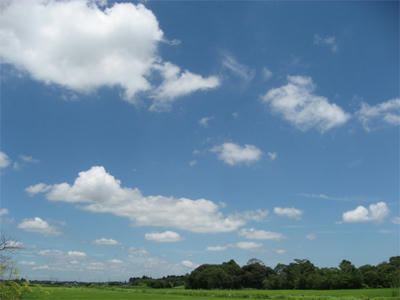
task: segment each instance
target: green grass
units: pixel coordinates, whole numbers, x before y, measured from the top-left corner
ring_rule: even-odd
[[[229,290],[196,290],[174,289],[160,289],[107,287],[103,288],[92,287],[90,288],[78,287],[44,287],[44,289],[50,292],[50,296],[46,297],[45,296],[36,294],[30,295],[28,299],[69,300],[156,300],[169,299],[184,300],[229,299],[233,300],[244,299],[266,299],[313,300],[400,300],[399,290],[389,289],[373,289],[351,290],[330,290],[326,291],[314,290],[237,290],[233,291]]]

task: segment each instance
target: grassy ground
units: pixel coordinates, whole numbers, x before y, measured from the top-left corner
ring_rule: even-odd
[[[154,300],[171,299],[184,300],[228,299],[232,300],[245,299],[275,299],[304,300],[364,300],[368,299],[372,300],[400,300],[399,290],[389,289],[378,289],[344,290],[323,291],[309,290],[241,290],[237,291],[221,290],[195,290],[173,289],[153,289],[110,288],[57,287],[44,287],[46,291],[50,292],[50,296],[46,296],[36,293],[25,299],[71,300]]]

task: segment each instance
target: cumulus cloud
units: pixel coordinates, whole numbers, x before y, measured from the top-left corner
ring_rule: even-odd
[[[28,219],[24,219],[18,226],[18,228],[28,232],[38,233],[47,236],[57,236],[61,234],[61,233],[56,227],[49,225],[47,221],[43,220],[38,217],[34,217],[36,218]]]
[[[315,34],[314,37],[314,44],[320,46],[328,46],[331,50],[333,53],[337,52],[338,48],[338,44],[335,36],[326,36],[324,37],[317,34]]]
[[[75,259],[82,259],[87,257],[86,253],[78,251],[68,251],[67,254],[70,258]]]
[[[117,241],[113,239],[101,238],[102,239],[98,239],[92,242],[93,244],[98,245],[108,245],[110,246],[119,245],[121,244]]]
[[[122,260],[116,259],[112,259],[110,260],[107,261],[114,264],[121,264],[124,262]]]
[[[193,160],[189,162],[189,166],[192,167],[196,165],[197,164],[197,160]]]
[[[72,185],[65,183],[50,185],[46,185],[45,188],[35,189],[35,186],[28,187],[26,191],[38,191],[38,193],[45,193],[46,198],[51,201],[60,201],[79,204],[79,208],[96,213],[110,213],[118,216],[130,218],[135,226],[149,226],[168,227],[200,233],[219,232],[229,232],[234,231],[245,224],[245,220],[240,220],[229,217],[225,217],[219,210],[219,206],[215,203],[209,200],[203,199],[193,200],[186,198],[178,198],[162,196],[144,196],[138,188],[121,187],[121,182],[108,173],[102,166],[96,166],[87,171],[80,172],[78,177]]]
[[[2,152],[0,152],[0,169],[2,168],[6,168],[10,165],[11,161],[6,153]]]
[[[0,250],[9,249],[13,249],[13,248],[17,249],[25,247],[23,243],[18,241],[9,240],[7,241],[3,244],[2,243],[2,248],[0,248]]]
[[[280,87],[269,90],[262,98],[263,103],[268,104],[273,112],[281,115],[286,120],[291,123],[297,128],[303,131],[313,128],[317,128],[321,133],[344,124],[350,119],[350,115],[344,111],[337,105],[329,102],[327,98],[314,94],[315,86],[311,78],[302,76],[287,76],[288,84]]]
[[[162,60],[157,53],[158,45],[166,40],[155,15],[142,4],[124,3],[115,3],[111,6],[103,8],[98,1],[84,0],[68,1],[12,0],[2,6],[0,22],[0,38],[3,42],[0,48],[0,55],[3,61],[29,74],[31,78],[49,84],[55,84],[76,92],[89,93],[103,86],[122,88],[125,101],[136,103],[138,94],[145,93],[155,100],[151,108],[155,110],[168,109],[175,98],[200,90],[217,87],[220,81],[214,76],[206,78],[188,71],[180,72],[180,68]],[[150,81],[154,72],[160,72],[164,79],[158,88]]]
[[[360,110],[356,114],[363,126],[366,131],[370,131],[372,126],[378,126],[382,124],[397,126],[400,125],[400,98],[396,98],[385,102],[372,106],[366,103],[362,103]]]
[[[287,208],[275,207],[274,209],[274,213],[280,216],[283,216],[295,219],[300,220],[303,213],[303,211],[299,209],[293,208],[295,207]]]
[[[0,209],[0,217],[3,216],[7,215],[9,213],[8,209],[4,208],[2,209]]]
[[[145,239],[150,241],[166,243],[164,242],[177,242],[183,240],[178,233],[170,231],[166,231],[164,232],[160,232],[146,233],[145,235]]]
[[[268,152],[267,154],[271,160],[275,160],[276,159],[278,154],[275,152]]]
[[[188,260],[185,260],[181,262],[182,265],[188,268],[194,268],[198,267],[198,264],[196,264]]]
[[[225,143],[218,146],[213,147],[210,151],[218,154],[218,158],[223,161],[227,164],[232,166],[242,164],[250,164],[260,160],[263,153],[260,149],[253,145],[247,145],[241,146],[237,144],[233,143]]]
[[[236,242],[236,247],[242,249],[246,250],[250,250],[258,248],[262,246],[262,244],[261,243],[249,242],[238,242],[237,244]]]
[[[198,123],[199,123],[199,125],[205,128],[209,127],[208,126],[208,123],[209,121],[214,119],[214,117],[210,116],[212,117],[204,117],[200,119]]]
[[[285,254],[286,252],[286,250],[280,249],[279,249],[275,251],[277,254]]]
[[[280,240],[285,238],[285,236],[284,235],[280,233],[253,229],[255,228],[252,228],[248,229],[241,229],[238,234],[248,239],[265,240]]]
[[[379,203],[369,205],[369,209],[363,206],[358,206],[356,209],[345,212],[342,216],[343,222],[348,223],[372,222],[378,223],[382,222],[389,214],[389,210],[385,202],[377,202]]]

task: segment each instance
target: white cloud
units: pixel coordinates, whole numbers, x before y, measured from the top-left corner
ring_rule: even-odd
[[[348,223],[372,222],[380,223],[388,216],[389,210],[385,202],[377,202],[379,203],[369,205],[368,209],[363,206],[359,206],[355,209],[350,211],[345,212],[342,216],[343,222]]]
[[[231,166],[241,164],[250,164],[260,160],[263,153],[260,149],[253,145],[244,145],[243,147],[237,144],[233,143],[225,143],[221,145],[213,147],[210,151],[213,152],[218,153],[218,158]]]
[[[267,152],[267,154],[271,160],[275,160],[276,159],[278,154],[275,152]]]
[[[394,217],[393,217],[391,221],[392,221],[393,224],[400,224],[400,217],[398,216]]]
[[[115,245],[119,245],[121,244],[117,241],[113,239],[101,238],[102,239],[98,239],[92,242],[93,244],[98,245],[111,245],[111,246]]]
[[[249,242],[238,242],[237,244],[236,242],[236,247],[242,249],[246,250],[250,250],[258,248],[262,246],[262,244],[261,243]]]
[[[0,168],[6,168],[10,165],[11,161],[6,153],[2,152],[0,152]]]
[[[279,249],[275,251],[277,254],[285,254],[286,252],[286,250],[280,249]]]
[[[39,193],[43,193],[49,191],[51,188],[52,187],[43,183],[40,183],[35,185],[27,187],[25,190],[30,196],[32,196]]]
[[[279,233],[261,230],[257,230],[253,228],[249,228],[251,229],[241,229],[238,234],[241,236],[243,236],[248,239],[265,240],[280,240],[285,238],[284,234]]]
[[[273,74],[267,67],[264,67],[262,71],[263,76],[264,80],[268,81],[268,80],[272,78]]]
[[[358,118],[362,124],[365,130],[370,131],[371,129],[371,125],[387,124],[396,126],[400,125],[400,98],[397,98],[372,106],[366,103],[362,103],[360,110],[356,114]]]
[[[284,216],[295,219],[300,220],[303,213],[303,211],[299,209],[293,208],[295,207],[289,208],[274,207],[274,213],[280,216]]]
[[[18,264],[28,266],[32,266],[36,264],[36,262],[32,261],[19,261]]]
[[[23,248],[24,246],[24,244],[23,243],[18,241],[9,240],[5,242],[4,247],[5,248]],[[1,248],[0,250],[2,250]]]
[[[153,95],[155,101],[151,107],[155,110],[168,108],[175,98],[198,90],[214,88],[220,83],[216,76],[206,78],[188,71],[180,72],[179,68],[168,62],[164,63],[158,54],[158,45],[166,40],[155,15],[142,4],[124,3],[114,3],[111,7],[101,8],[98,1],[84,0],[69,1],[11,0],[2,6],[0,22],[0,37],[3,42],[0,48],[0,55],[3,61],[29,74],[33,79],[49,84],[56,84],[75,92],[90,93],[103,86],[122,88],[125,100],[132,103],[138,102],[137,95],[141,93]],[[153,72],[160,72],[164,79],[159,88],[155,87],[151,81]],[[162,72],[164,68],[168,68],[169,73]]]
[[[348,121],[350,117],[349,113],[344,112],[340,107],[333,103],[329,103],[328,99],[314,94],[315,86],[311,78],[302,76],[287,76],[288,84],[280,87],[269,90],[261,99],[265,104],[269,104],[270,108],[275,112],[283,116],[283,118],[291,123],[297,128],[303,131],[309,130],[314,127],[323,132],[342,125]]]
[[[21,160],[27,163],[36,163],[40,162],[39,160],[35,159],[31,156],[25,155],[21,155],[19,156]]]
[[[323,37],[317,34],[315,34],[314,37],[314,44],[320,46],[324,45],[330,47],[331,51],[335,53],[338,49],[338,44],[336,40],[335,36],[329,36]]]
[[[61,251],[60,250],[46,249],[47,250],[42,250],[38,252],[39,255],[46,256],[62,256],[64,253]]]
[[[246,82],[247,82],[251,81],[254,77],[255,75],[255,71],[251,69],[247,66],[239,63],[233,56],[225,53],[223,56],[222,65],[227,69],[231,71],[232,73]]]
[[[315,233],[311,233],[306,236],[306,237],[308,240],[312,240],[316,239],[317,235]]]
[[[8,209],[4,208],[2,209],[0,209],[0,217],[3,216],[7,215],[9,213]]]
[[[200,90],[209,90],[217,87],[221,84],[217,76],[212,76],[205,78],[199,75],[190,72],[186,70],[182,73],[179,67],[168,62],[162,65],[154,67],[160,71],[164,79],[163,83],[153,92],[152,97],[154,100],[153,104],[150,106],[150,110],[155,111],[166,111],[170,109],[172,104],[175,100],[175,98]]]
[[[240,220],[251,221],[256,222],[260,222],[266,219],[269,215],[269,211],[267,210],[258,209],[256,210],[245,211],[238,213],[232,214],[231,217]]]
[[[121,187],[121,182],[105,171],[104,167],[96,166],[85,172],[80,172],[73,185],[66,183],[51,185],[47,185],[45,189],[41,188],[39,192],[46,190],[45,195],[48,200],[53,201],[60,201],[80,204],[79,208],[93,212],[100,213],[111,213],[118,216],[130,218],[136,226],[148,226],[169,227],[201,233],[220,232],[231,232],[244,225],[246,221],[225,217],[219,210],[219,206],[210,200],[203,199],[193,200],[186,198],[179,198],[160,196],[143,196],[139,189],[135,188]],[[26,189],[32,191],[33,188]]]
[[[18,228],[28,232],[30,232],[42,234],[46,236],[56,236],[61,234],[61,232],[55,227],[48,224],[48,222],[38,217],[36,217],[32,219],[24,219],[18,226]]]
[[[70,258],[75,259],[82,259],[87,257],[86,253],[78,251],[68,251],[67,254]]]
[[[197,160],[193,160],[189,162],[189,166],[192,167],[196,165],[197,164]]]
[[[31,269],[36,270],[48,270],[51,268],[47,265],[41,265],[43,266],[34,267]]]
[[[159,242],[177,242],[183,240],[178,233],[170,231],[166,231],[164,232],[160,232],[146,233],[145,235],[145,239],[150,241]]]
[[[229,246],[227,245],[223,246],[210,246],[206,248],[206,251],[223,251],[227,250]]]
[[[99,262],[93,262],[89,263],[86,267],[88,270],[104,270],[105,267],[103,263]]]
[[[191,269],[198,267],[198,264],[196,264],[188,260],[185,260],[181,262],[182,265],[188,268],[193,268]]]
[[[116,259],[112,259],[110,260],[107,261],[114,264],[121,264],[124,262],[122,260]]]
[[[208,126],[208,123],[209,121],[214,119],[214,117],[210,116],[212,117],[204,117],[200,119],[198,123],[199,123],[199,125],[205,128],[209,127]]]

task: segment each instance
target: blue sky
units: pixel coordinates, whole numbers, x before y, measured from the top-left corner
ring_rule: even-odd
[[[343,258],[357,265],[379,263],[399,253],[399,147],[400,101],[398,87],[398,2],[263,2],[169,1],[123,2],[83,1],[11,1],[0,9],[1,103],[1,132],[0,165],[1,195],[0,216],[2,230],[15,242],[25,247],[15,255],[22,276],[32,279],[85,280],[127,280],[129,276],[183,274],[203,263],[219,263],[233,258],[241,265],[254,256],[271,266],[306,257],[319,266],[337,266]]]

